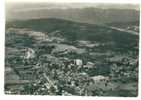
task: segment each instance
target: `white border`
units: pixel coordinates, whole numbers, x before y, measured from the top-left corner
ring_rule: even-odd
[[[138,3],[141,1],[139,0],[6,0],[6,2],[52,2],[63,3],[61,2],[66,3],[71,3],[69,2],[74,3],[80,2],[83,3],[89,3],[87,2],[94,3]]]
[[[5,34],[5,17],[4,6],[5,8],[4,4],[4,0],[2,0],[0,4],[0,13],[1,11],[0,16],[0,94],[3,94],[4,88],[4,48]]]
[[[27,95],[25,96],[21,95],[23,96],[18,95],[14,96],[16,95],[5,95],[4,92],[4,54],[5,54],[4,50],[5,32],[5,10],[4,12],[5,8],[5,0],[1,0],[0,5],[0,97],[1,97],[0,99],[3,100],[3,99],[6,100],[12,99],[17,100],[22,99],[20,100],[29,99],[31,100],[32,99],[36,100],[41,99],[50,99],[54,100],[58,99],[63,100],[67,100],[65,99],[72,100],[74,99],[79,100],[110,100],[108,99],[113,100],[141,100],[141,94],[140,96],[141,92],[141,69],[139,66],[139,73],[140,71],[139,78],[139,84],[140,82],[139,87],[140,87],[139,90],[139,96],[137,97],[125,97],[127,98],[119,97],[89,97],[73,96],[62,96],[64,97],[56,96],[31,96]],[[60,3],[63,2],[67,3],[72,2],[80,2],[84,3],[88,2],[95,3],[127,3],[138,4],[140,3],[141,5],[141,0],[117,0],[119,1],[113,0],[47,0],[46,1],[51,2],[56,2]],[[141,53],[138,55],[140,56],[139,61],[139,65],[141,65]],[[141,41],[140,42],[140,50],[141,48]],[[39,1],[44,1],[46,0],[38,0]],[[140,38],[141,40],[141,35],[140,34]],[[140,28],[141,30],[141,25]],[[31,0],[27,0],[29,1]],[[36,0],[34,0],[36,1],[38,1]],[[141,21],[140,22],[141,24]]]

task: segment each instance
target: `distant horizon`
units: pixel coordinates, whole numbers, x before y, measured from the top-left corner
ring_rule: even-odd
[[[69,2],[65,3],[67,2],[17,2],[13,1],[15,2],[6,2],[6,4],[7,8],[10,4],[10,6],[12,5],[16,6],[16,4],[21,4],[19,5],[25,4],[29,5],[31,4],[36,6],[36,4],[44,5],[51,4],[53,9],[53,7],[57,8],[55,7],[56,5],[58,9],[60,7],[71,8],[89,8],[93,7],[94,8],[109,9],[129,9],[140,10],[140,6],[141,5],[137,4],[125,3],[127,4],[123,3],[124,4],[118,3],[92,3],[86,2],[88,3],[80,2],[73,2],[67,3]]]

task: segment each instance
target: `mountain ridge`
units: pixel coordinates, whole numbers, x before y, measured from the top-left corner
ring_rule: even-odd
[[[53,18],[64,19],[79,22],[94,24],[101,24],[106,23],[121,22],[138,21],[139,19],[139,11],[131,9],[109,9],[93,8],[87,7],[89,8],[80,8],[62,9],[58,9],[60,8],[54,9],[46,9],[48,8],[43,9],[39,9],[37,8],[33,10],[27,9],[28,10],[24,9],[23,10],[14,8],[10,9],[6,9],[8,10],[6,14],[7,14],[7,16],[6,20],[21,20],[36,19]]]
[[[139,39],[138,35],[131,34],[127,32],[121,31],[114,29],[111,28],[107,26],[101,25],[103,26],[97,25],[87,24],[75,22],[59,19],[55,19],[51,18],[52,19],[38,19],[23,21],[18,21],[12,22],[6,26],[8,27],[30,29],[35,31],[44,32],[49,35],[52,36],[52,35],[55,36],[55,34],[57,34],[61,35],[61,37],[65,38],[69,41],[72,42],[76,41],[83,40],[94,42],[103,43],[111,42],[114,43],[114,46],[122,47],[126,48],[126,47],[131,49],[132,48],[136,45],[138,45],[138,39]],[[52,33],[56,32],[57,31],[54,35]]]

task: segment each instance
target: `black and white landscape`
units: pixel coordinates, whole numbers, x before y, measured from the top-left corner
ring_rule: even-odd
[[[11,3],[7,3],[6,6],[6,15],[5,52],[6,50],[5,59],[5,94],[44,95],[62,95],[69,96],[73,95],[78,96],[111,96],[134,97],[138,95],[138,74],[139,40],[139,5],[125,4],[109,4],[79,3]]]

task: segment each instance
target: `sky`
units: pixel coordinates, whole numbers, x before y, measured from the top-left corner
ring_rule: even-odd
[[[140,0],[6,0],[6,3],[9,5],[7,6],[12,5],[10,4],[14,2],[15,3],[19,2],[17,3],[24,3],[22,2],[27,3],[45,3],[43,2],[50,3],[82,3],[80,4],[85,7],[85,6],[88,2],[89,5],[94,6],[94,5],[98,7],[102,7],[100,8],[104,7],[105,9],[106,5],[107,5],[107,7],[110,7],[109,3],[112,3],[111,7],[114,8],[124,8],[135,9],[139,10],[139,4],[138,6],[139,2],[138,1]],[[127,6],[121,4],[132,4],[130,5],[125,5]],[[117,5],[113,5],[113,3],[115,4],[119,4]],[[99,3],[101,5],[96,5]],[[108,3],[108,5],[107,4],[105,3]],[[86,4],[84,5],[81,4]],[[78,6],[80,6],[79,4]],[[73,4],[72,5],[73,7]],[[122,5],[119,5],[120,4]]]

